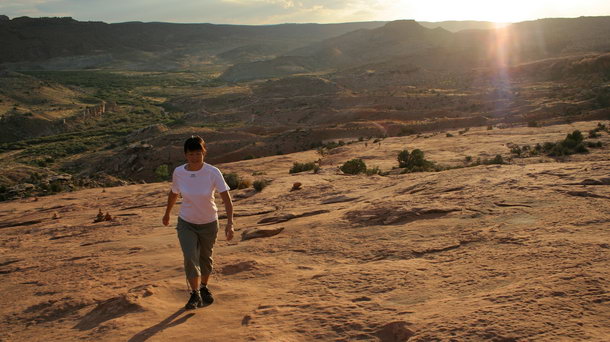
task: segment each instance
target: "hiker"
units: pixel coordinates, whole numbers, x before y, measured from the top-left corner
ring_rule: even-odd
[[[204,140],[198,136],[193,136],[184,142],[184,152],[187,163],[175,168],[173,172],[172,184],[168,196],[167,206],[162,221],[165,226],[169,226],[170,214],[179,194],[183,199],[178,218],[177,232],[184,258],[184,266],[186,275],[191,291],[191,295],[184,309],[194,309],[213,302],[213,297],[207,285],[212,269],[212,252],[219,228],[217,208],[214,201],[214,195],[215,191],[219,192],[225,206],[227,217],[227,223],[225,229],[226,238],[230,241],[234,237],[233,220],[233,206],[228,187],[219,169],[204,162],[206,151]]]

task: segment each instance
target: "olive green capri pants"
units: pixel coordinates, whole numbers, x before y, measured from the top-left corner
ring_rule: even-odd
[[[213,261],[212,257],[213,247],[217,237],[218,227],[218,220],[204,224],[194,224],[186,221],[178,217],[177,232],[184,258],[184,266],[186,275],[188,279],[211,274],[213,267],[212,265]]]

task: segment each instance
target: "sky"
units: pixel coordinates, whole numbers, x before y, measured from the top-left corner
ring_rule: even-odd
[[[228,0],[0,0],[0,13],[12,18],[21,16],[40,17],[64,17],[68,16],[81,21],[102,21],[110,23],[132,21],[156,21],[182,23],[205,23],[262,25],[286,23],[333,23],[363,21],[386,21],[402,19],[414,19],[419,21],[472,20],[500,22],[515,22],[553,17],[562,17],[597,16],[610,15],[610,0],[514,0],[506,1],[482,0]]]

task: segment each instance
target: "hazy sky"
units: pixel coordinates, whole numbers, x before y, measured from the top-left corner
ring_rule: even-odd
[[[190,23],[204,23],[252,24],[257,25],[265,24],[315,22],[321,23],[407,19],[424,21],[463,20],[483,20],[501,22],[512,22],[552,17],[570,17],[610,15],[610,0],[513,0],[505,1],[483,0],[0,0],[0,13],[10,17],[27,16],[33,17],[50,16],[70,16],[78,20],[85,21],[89,20],[111,22],[138,21],[156,21]]]

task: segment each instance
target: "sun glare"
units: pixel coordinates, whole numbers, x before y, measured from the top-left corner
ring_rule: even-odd
[[[537,13],[542,2],[531,1],[515,0],[508,2],[472,0],[456,1],[447,1],[433,0],[425,2],[414,3],[413,1],[402,0],[400,1],[386,1],[383,15],[388,16],[388,20],[404,18],[410,18],[422,21],[470,20],[489,21],[498,23],[515,22],[533,19],[537,19]]]

